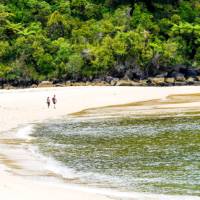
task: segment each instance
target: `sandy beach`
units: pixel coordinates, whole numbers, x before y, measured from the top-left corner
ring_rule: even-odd
[[[10,90],[0,90],[0,135],[12,129],[32,123],[40,122],[51,119],[58,119],[70,113],[78,112],[85,109],[92,108],[130,103],[144,101],[160,99],[166,99],[169,95],[192,94],[200,94],[200,86],[167,87],[112,87],[77,87],[55,88],[24,89]],[[4,164],[0,159],[0,198],[4,200],[20,200],[45,199],[52,200],[56,199],[63,200],[105,200],[112,199],[94,192],[85,191],[74,188],[68,186],[64,187],[54,183],[55,184],[39,181],[41,182],[28,180],[21,177],[10,174],[4,171]],[[47,109],[46,100],[47,96],[51,97],[56,94],[58,101],[56,109],[51,108]],[[183,102],[182,106],[186,107],[200,107],[200,101],[196,100],[195,102],[187,101],[189,102]]]

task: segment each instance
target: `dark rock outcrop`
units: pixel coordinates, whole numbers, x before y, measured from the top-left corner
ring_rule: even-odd
[[[120,78],[133,80],[136,79],[141,80],[139,79],[144,79],[145,75],[144,71],[141,68],[135,61],[134,58],[127,58],[124,62],[118,63],[116,64],[114,68],[111,72],[111,76]]]
[[[161,73],[157,75],[156,74],[156,78],[164,78],[168,76],[168,72],[165,72]]]
[[[184,86],[188,84],[185,82],[175,82],[174,85],[177,86]]]
[[[174,71],[171,73],[170,73],[168,77],[173,78],[175,78],[176,81],[185,81],[185,77],[184,74]]]
[[[106,76],[105,79],[106,82],[110,84],[111,82],[114,78],[111,76]]]
[[[12,79],[10,80],[3,80],[1,81],[0,79],[0,87],[3,88],[7,87],[8,89],[8,85],[10,88],[11,86],[15,88],[25,88],[30,87],[35,84],[36,85],[38,85],[38,81],[29,79]]]
[[[196,70],[191,68],[182,68],[181,70],[180,68],[180,73],[184,74],[185,77],[196,77],[198,74]]]
[[[6,83],[6,80],[2,78],[0,78],[0,88],[2,89],[4,84]]]

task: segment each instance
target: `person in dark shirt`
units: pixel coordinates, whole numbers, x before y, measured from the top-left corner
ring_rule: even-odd
[[[49,109],[50,105],[50,99],[51,98],[47,97],[47,102],[46,102]]]
[[[54,105],[54,110],[56,107],[57,99],[55,93],[52,99],[52,101]]]

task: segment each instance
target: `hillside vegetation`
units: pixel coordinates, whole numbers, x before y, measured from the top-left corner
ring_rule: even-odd
[[[51,79],[70,80],[84,80],[108,76],[108,75],[121,78],[126,77],[142,79],[149,76],[155,76],[170,70],[172,71],[179,66],[196,68],[200,67],[200,0],[194,0],[106,0],[0,0],[0,78],[8,80],[24,79],[43,80]]]

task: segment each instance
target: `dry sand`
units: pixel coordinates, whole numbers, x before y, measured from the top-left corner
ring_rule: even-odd
[[[68,114],[90,108],[128,103],[133,102],[145,101],[153,99],[165,99],[168,95],[181,94],[189,94],[200,93],[200,86],[184,86],[182,87],[164,87],[160,88],[148,87],[78,87],[56,88],[51,88],[7,90],[0,90],[0,136],[1,138],[1,133],[25,124],[36,122],[40,122],[44,120],[59,118]],[[54,184],[43,182],[32,181],[19,177],[4,172],[0,164],[0,199],[5,200],[38,200],[43,199],[53,200],[57,199],[62,200],[105,200],[110,198],[86,191],[80,191],[76,189],[64,187]],[[52,108],[48,109],[46,105],[46,100],[47,96],[51,97],[56,94],[58,101],[56,110]],[[196,102],[184,102],[184,107],[191,106],[200,106],[200,104],[197,100]]]

